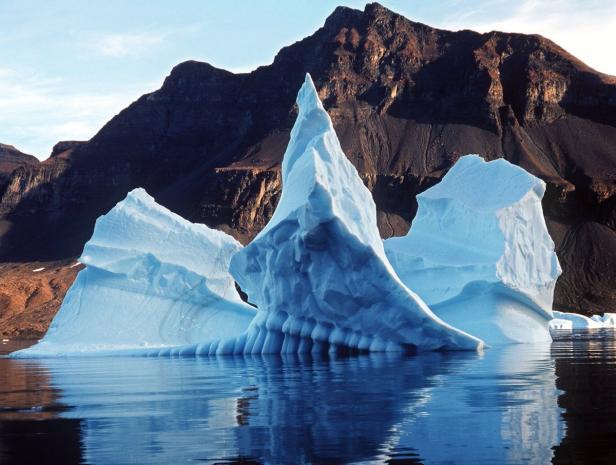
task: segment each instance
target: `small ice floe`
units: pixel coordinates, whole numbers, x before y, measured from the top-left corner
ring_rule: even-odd
[[[592,320],[599,323],[605,328],[616,328],[616,313],[604,313],[603,316],[595,315],[591,317]]]
[[[590,318],[580,314],[554,311],[555,319],[550,321],[550,329],[591,329],[612,328],[616,328],[616,314],[612,313],[606,313],[602,316],[594,315]],[[570,327],[555,328],[556,322],[564,320],[569,321],[570,323]]]
[[[35,273],[38,272],[45,270],[45,267],[42,267],[34,269],[31,271]]]

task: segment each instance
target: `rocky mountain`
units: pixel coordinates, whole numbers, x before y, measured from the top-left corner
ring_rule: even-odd
[[[306,72],[310,72],[334,124],[345,152],[372,192],[379,211],[380,229],[383,237],[405,233],[416,211],[415,195],[437,182],[461,154],[478,153],[489,159],[504,157],[546,180],[548,188],[543,207],[564,271],[557,289],[556,307],[586,313],[616,309],[616,153],[616,78],[596,72],[546,38],[536,35],[439,30],[407,19],[377,4],[368,4],[364,11],[339,7],[313,35],[280,50],[272,64],[244,74],[234,74],[194,60],[180,64],[173,69],[159,90],[143,96],[112,119],[87,143],[63,143],[46,162],[26,165],[13,172],[0,199],[0,215],[6,226],[0,236],[0,258],[6,262],[62,260],[77,256],[92,231],[95,218],[109,209],[131,189],[141,185],[161,203],[191,220],[221,228],[245,243],[261,229],[272,214],[280,193],[280,163],[296,113],[294,98]]]
[[[13,172],[21,167],[35,165],[39,163],[38,159],[31,155],[25,154],[18,150],[14,146],[0,143],[0,195],[4,192]]]

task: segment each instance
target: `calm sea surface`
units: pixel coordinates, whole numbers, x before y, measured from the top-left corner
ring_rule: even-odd
[[[344,358],[274,357],[236,358],[111,358],[24,360],[0,359],[0,464],[107,464],[274,463],[507,464],[616,464],[616,333],[596,331],[561,338],[549,345],[516,345],[474,353],[435,353],[412,356],[367,355]],[[18,342],[0,345],[2,353],[17,348]]]

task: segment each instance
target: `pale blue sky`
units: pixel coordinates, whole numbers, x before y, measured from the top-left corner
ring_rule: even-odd
[[[55,142],[68,139],[89,139],[107,121],[142,94],[157,89],[175,64],[188,59],[200,60],[234,71],[248,71],[259,65],[270,63],[279,49],[314,32],[338,4],[363,9],[365,2],[350,0],[291,1],[141,0],[53,0],[0,0],[0,142],[11,144],[42,159],[48,156]],[[448,29],[500,30],[544,34],[601,72],[616,74],[616,1],[612,0],[383,0],[381,3],[413,20]]]

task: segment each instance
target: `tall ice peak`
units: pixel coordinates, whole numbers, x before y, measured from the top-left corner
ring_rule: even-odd
[[[259,310],[247,334],[244,353],[256,353],[322,351],[343,349],[390,350],[476,349],[482,347],[482,341],[450,326],[435,316],[422,300],[400,281],[387,259],[377,226],[376,208],[371,194],[362,181],[356,169],[344,153],[330,119],[320,100],[310,75],[306,75],[305,80],[297,96],[298,114],[283,161],[283,191],[273,217],[255,239],[231,258],[230,272]]]
[[[288,174],[297,160],[305,151],[308,144],[312,139],[310,135],[316,136],[327,131],[334,130],[329,116],[323,106],[310,74],[306,73],[304,82],[297,95],[296,102],[299,110],[296,122],[292,129],[290,141],[285,153],[282,164],[283,178],[283,182],[287,178]]]

